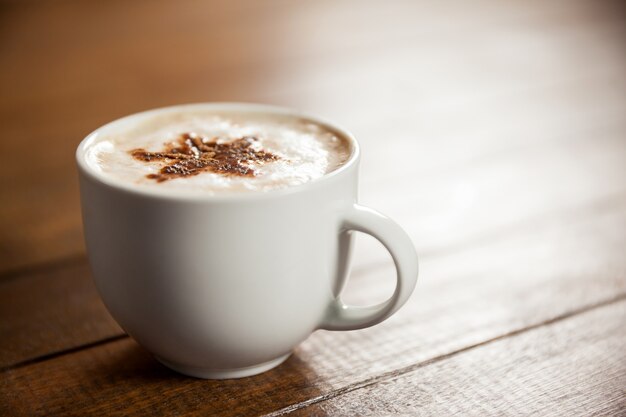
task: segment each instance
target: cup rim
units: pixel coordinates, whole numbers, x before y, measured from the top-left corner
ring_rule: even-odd
[[[349,170],[358,163],[360,156],[360,147],[354,136],[346,129],[322,118],[297,110],[284,107],[264,104],[236,102],[203,102],[199,103],[180,104],[156,108],[131,114],[114,120],[101,126],[90,133],[81,141],[76,150],[75,156],[79,172],[93,181],[121,191],[136,195],[171,200],[212,201],[245,200],[249,199],[270,198],[302,192],[327,182]],[[322,126],[340,135],[349,142],[351,150],[350,156],[340,167],[320,177],[299,185],[265,191],[255,191],[238,193],[230,192],[211,194],[205,194],[201,192],[181,189],[174,192],[170,189],[164,190],[151,187],[139,187],[99,172],[86,162],[85,153],[88,148],[101,132],[111,129],[122,123],[129,123],[134,120],[162,113],[179,111],[181,110],[205,110],[243,112],[259,112],[284,116],[302,118]]]

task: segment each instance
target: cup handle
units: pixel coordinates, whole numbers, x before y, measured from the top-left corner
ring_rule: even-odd
[[[369,234],[379,240],[391,254],[394,262],[397,274],[396,286],[393,295],[387,300],[379,304],[364,307],[344,305],[339,295],[332,301],[319,328],[327,330],[354,330],[372,326],[381,322],[393,315],[408,299],[415,287],[418,273],[418,264],[416,251],[409,237],[404,230],[389,218],[372,209],[356,204],[344,213],[341,220],[342,231],[353,230]]]

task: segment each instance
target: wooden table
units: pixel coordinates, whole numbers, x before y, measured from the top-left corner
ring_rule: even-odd
[[[0,4],[0,202],[0,415],[528,415],[625,415],[626,408],[626,15],[623,3],[595,1],[352,2],[128,1],[43,1]],[[415,294],[398,314],[379,326],[355,332],[315,332],[279,369],[241,380],[207,381],[180,376],[164,368],[120,329],[105,310],[93,286],[83,247],[73,152],[80,140],[91,130],[108,121],[139,110],[178,103],[201,101],[253,101],[291,106],[332,119],[352,130],[363,145],[361,201],[390,215],[406,228],[421,254],[421,274]],[[372,238],[359,239],[346,301],[365,304],[384,299],[392,291],[393,269],[388,255]]]

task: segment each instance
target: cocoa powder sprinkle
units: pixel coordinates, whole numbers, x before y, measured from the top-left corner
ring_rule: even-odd
[[[158,152],[150,152],[143,149],[134,149],[129,152],[138,161],[149,162],[161,161],[167,164],[160,169],[159,173],[147,175],[147,178],[161,182],[176,178],[192,176],[205,172],[212,172],[225,175],[248,176],[255,176],[256,172],[252,165],[280,159],[276,154],[260,149],[254,145],[259,139],[250,135],[221,143],[217,138],[210,138],[191,132],[180,134],[175,142],[166,145],[166,149]]]

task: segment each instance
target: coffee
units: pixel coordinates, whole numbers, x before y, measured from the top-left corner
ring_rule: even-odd
[[[84,159],[90,166],[104,175],[140,187],[193,190],[211,194],[226,192],[251,192],[285,188],[302,184],[323,176],[339,167],[349,159],[352,149],[348,139],[321,124],[294,116],[246,112],[213,111],[183,108],[173,111],[140,114],[130,122],[113,124],[97,134],[87,148]]]

